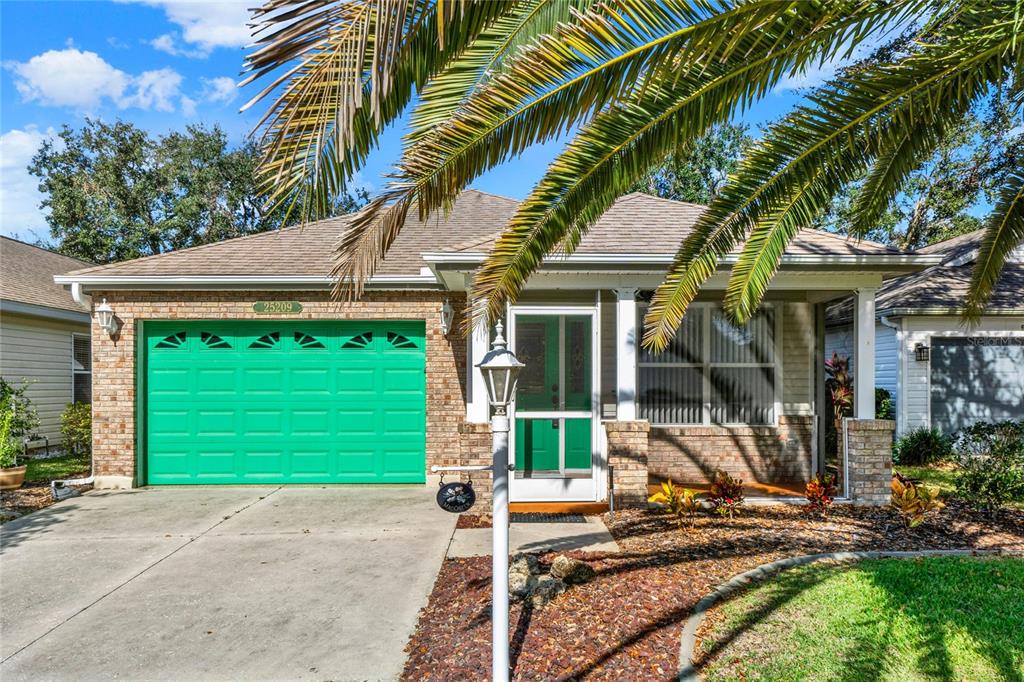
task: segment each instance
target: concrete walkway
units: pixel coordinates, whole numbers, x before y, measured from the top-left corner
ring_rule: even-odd
[[[593,516],[586,517],[586,523],[547,523],[531,522],[510,524],[509,542],[511,555],[521,552],[542,553],[552,551],[564,551],[579,550],[593,552],[618,552],[619,548],[602,520]],[[448,554],[450,558],[490,555],[492,550],[492,530],[488,528],[478,529],[456,529]]]
[[[437,509],[430,486],[279,488],[158,488],[112,493],[91,493],[26,516],[0,527],[0,575],[4,600],[0,614],[0,677],[6,681],[27,679],[138,679],[157,680],[298,679],[369,680],[397,678],[403,666],[405,645],[433,585],[454,528],[455,516]]]

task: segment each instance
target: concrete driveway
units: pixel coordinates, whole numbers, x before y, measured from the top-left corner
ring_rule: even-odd
[[[3,525],[0,555],[0,679],[280,679],[359,680],[394,679],[401,671],[405,657],[403,649],[431,589],[454,530],[455,517],[435,507],[432,486],[311,488],[156,488],[122,492],[94,492]]]

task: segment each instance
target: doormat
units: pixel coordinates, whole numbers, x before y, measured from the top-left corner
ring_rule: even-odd
[[[584,524],[587,522],[585,516],[577,514],[542,513],[531,512],[516,512],[510,514],[510,523],[579,523]]]

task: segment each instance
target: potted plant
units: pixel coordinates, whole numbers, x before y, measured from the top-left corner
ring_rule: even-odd
[[[0,406],[0,490],[18,489],[23,484],[27,467],[25,465],[17,466],[17,456],[19,445],[12,432],[13,428],[14,412],[11,408],[9,400],[4,400]]]

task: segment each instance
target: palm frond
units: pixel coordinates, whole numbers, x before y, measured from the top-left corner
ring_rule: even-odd
[[[714,125],[727,121],[746,103],[756,98],[766,82],[772,82],[801,62],[801,54],[819,53],[833,33],[813,30],[822,18],[808,10],[795,21],[766,26],[760,33],[744,36],[747,43],[738,45],[731,60],[711,56],[708,67],[697,73],[679,75],[639,87],[628,100],[604,110],[580,130],[523,203],[478,272],[474,289],[475,315],[499,316],[506,301],[515,298],[528,276],[538,268],[545,254],[556,247],[568,252],[616,198],[671,152],[679,152]],[[750,58],[759,44],[771,45],[756,59]],[[837,24],[835,32],[846,28]]]
[[[913,118],[914,106],[942,106],[942,99],[914,98],[915,93],[948,85],[944,96],[969,83],[989,84],[1005,60],[1000,39],[992,37],[970,56],[958,51],[934,63],[919,62],[915,70],[916,82],[906,77],[902,62],[874,73],[871,81],[863,73],[837,86],[819,90],[812,99],[812,106],[802,108],[776,126],[742,163],[681,248],[665,282],[656,291],[647,316],[644,343],[650,348],[664,349],[703,282],[716,270],[718,260],[754,230],[731,278],[725,305],[737,320],[744,321],[756,308],[786,246],[795,233],[825,206],[837,190],[854,179],[877,153],[878,141]],[[973,79],[969,69],[984,64],[983,75]],[[966,83],[957,77],[966,74]],[[903,110],[897,106],[905,99]]]
[[[370,225],[376,219],[400,229],[401,223],[386,215],[390,210],[404,216],[414,203],[421,217],[448,206],[475,177],[535,143],[553,138],[649,82],[707,70],[713,58],[732,59],[747,44],[743,36],[762,35],[764,27],[801,21],[816,5],[808,1],[743,3],[735,7],[717,3],[693,3],[683,0],[650,3],[643,0],[620,0],[613,6],[585,14],[573,25],[561,25],[555,34],[544,36],[514,58],[507,68],[474,93],[449,121],[406,151],[393,184],[385,191],[382,216],[368,210],[354,225],[354,229],[381,235],[388,233]],[[872,26],[899,14],[902,8],[924,0],[905,0],[880,9],[872,2],[847,29],[834,32],[828,55],[863,38]],[[366,250],[360,254],[339,252],[340,272],[359,289],[362,279],[373,271],[375,254],[382,254],[379,241],[353,240],[348,245]],[[820,14],[833,20],[861,2],[820,2]],[[776,73],[773,80],[757,83],[752,90],[756,98],[768,92],[784,73]],[[799,71],[822,53],[805,55],[789,72]],[[768,41],[758,41],[756,49],[769,50],[779,48]],[[822,18],[814,30],[831,31],[830,22]]]
[[[998,281],[1007,257],[1013,250],[1024,244],[1024,169],[1017,168],[1008,174],[999,192],[999,198],[989,219],[981,246],[972,273],[971,287],[963,315],[965,322],[977,323]]]
[[[270,0],[254,11],[257,46],[246,60],[245,70],[251,73],[241,85],[261,79],[271,80],[244,108],[273,95],[274,101],[257,124],[262,148],[261,179],[271,205],[287,203],[290,210],[302,210],[304,220],[329,214],[333,198],[343,190],[349,176],[361,166],[383,128],[400,115],[416,91],[478,35],[483,28],[506,9],[506,3],[434,3],[427,0],[351,0],[339,3],[322,0]]]
[[[410,131],[408,139],[413,142],[432,132],[434,128],[447,122],[461,104],[488,79],[504,68],[504,62],[515,54],[517,50],[540,36],[554,31],[559,23],[573,21],[576,12],[586,11],[599,0],[523,0],[510,4],[509,10],[484,29],[461,55],[451,61],[444,70],[426,84],[410,117]]]
[[[757,309],[789,241],[829,205],[833,196],[862,174],[879,152],[907,132],[928,124],[940,128],[933,135],[941,133],[1002,79],[1008,61],[1013,59],[1010,34],[991,31],[987,25],[972,34],[965,25],[956,26],[957,35],[946,36],[940,47],[928,47],[896,64],[885,64],[827,86],[812,97],[812,107],[772,131],[763,148],[770,150],[765,168],[782,166],[766,179],[763,173],[754,172],[768,189],[765,202],[744,213],[753,229],[731,274],[724,305],[736,321],[746,322]],[[920,155],[903,163],[917,167],[927,160],[928,145],[905,147],[904,152],[916,151]],[[752,168],[741,165],[740,174]]]

